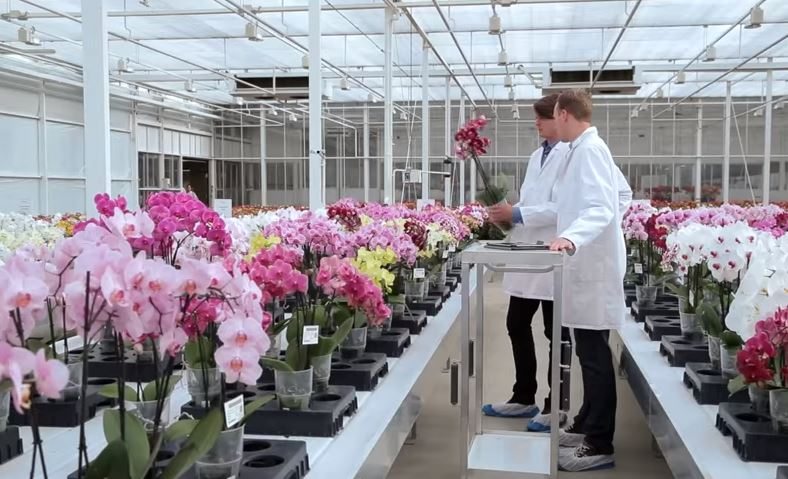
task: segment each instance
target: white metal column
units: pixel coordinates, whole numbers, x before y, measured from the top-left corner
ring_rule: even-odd
[[[309,206],[312,211],[324,207],[325,179],[323,175],[322,117],[322,67],[320,46],[321,36],[320,20],[321,10],[321,0],[309,0],[309,37],[308,41],[309,53]]]
[[[260,127],[259,131],[260,139],[260,188],[261,194],[260,199],[261,205],[267,205],[267,136],[266,113],[262,108],[260,114]]]
[[[730,144],[731,140],[732,86],[730,81],[726,81],[726,97],[724,111],[724,143],[722,171],[722,202],[729,202],[730,176],[730,160],[731,148]]]
[[[698,109],[697,127],[696,146],[696,154],[695,177],[694,179],[695,183],[695,201],[700,202],[702,194],[701,174],[702,172],[702,142],[703,108],[702,104],[699,104]]]
[[[425,41],[422,52],[422,141],[421,164],[422,173],[421,177],[422,185],[422,192],[421,197],[425,200],[429,198],[431,176],[429,175],[430,167],[429,153],[430,151],[430,135],[429,74],[429,48]]]
[[[391,7],[387,7],[385,11],[384,44],[384,155],[384,164],[383,177],[384,187],[383,204],[392,204],[394,195],[393,192],[394,185],[393,172],[393,126],[392,69],[393,33],[394,11]]]
[[[772,128],[773,96],[773,72],[771,69],[766,72],[766,100],[764,116],[764,153],[763,176],[763,203],[767,205],[770,201],[771,157]],[[773,60],[769,57],[769,63]]]
[[[465,204],[465,161],[459,163],[460,170],[459,179],[459,194],[458,201],[459,205]],[[465,122],[465,97],[461,94],[460,99],[458,121],[458,126],[461,127]],[[472,162],[473,164],[472,160],[468,160]]]
[[[369,202],[370,163],[370,137],[369,114],[369,105],[365,103],[363,113],[363,178],[364,200],[365,202]]]
[[[451,133],[451,100],[450,96],[451,92],[451,76],[446,76],[445,108],[444,127],[445,141],[445,153],[447,158],[451,159],[452,163],[449,168],[449,172],[453,173],[454,158],[452,144],[453,146],[453,139]],[[444,178],[444,202],[445,206],[450,207],[452,204],[452,193],[451,189],[453,180],[453,176],[451,175]]]
[[[85,146],[84,151],[85,173],[85,207],[88,214],[96,214],[93,198],[95,194],[106,192],[111,194],[111,165],[108,50],[107,15],[106,2],[96,2],[92,0],[81,0],[83,50],[83,86],[84,132]]]

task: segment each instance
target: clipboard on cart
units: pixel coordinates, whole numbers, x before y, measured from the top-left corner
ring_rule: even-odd
[[[518,242],[493,242],[485,244],[485,248],[510,251],[545,251],[549,250],[549,245],[540,242],[533,244]]]

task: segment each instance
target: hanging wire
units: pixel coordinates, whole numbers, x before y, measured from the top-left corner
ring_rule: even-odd
[[[731,108],[732,110],[734,123],[736,130],[738,142],[739,144],[745,171],[745,182],[749,187],[750,192],[752,201],[755,202],[755,195],[748,167],[747,156],[742,139],[741,131],[740,131],[738,118],[735,113],[735,105],[731,104]]]

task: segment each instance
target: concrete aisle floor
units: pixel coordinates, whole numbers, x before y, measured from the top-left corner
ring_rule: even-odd
[[[415,443],[403,447],[388,477],[394,479],[428,478],[433,479],[457,479],[459,475],[459,415],[459,410],[449,405],[449,375],[436,372],[428,372],[427,385],[423,394],[423,409],[417,425],[417,438]],[[584,473],[560,473],[560,478],[615,479],[667,479],[673,477],[664,461],[656,457],[651,448],[651,436],[642,414],[625,380],[618,380],[618,394],[617,431],[615,441],[617,467],[612,470]],[[510,396],[514,374],[510,347],[505,325],[505,313],[508,306],[508,297],[502,292],[500,279],[485,285],[485,385],[484,402],[506,401]],[[546,376],[547,341],[544,337],[541,315],[536,315],[533,325],[539,363],[539,378],[540,389],[536,401],[541,404],[545,395],[544,383]],[[457,359],[459,327],[455,327],[436,355],[444,363],[447,357]],[[522,430],[525,426],[525,419],[510,419],[485,418],[485,427],[495,429]],[[576,356],[572,371],[572,414],[578,409],[581,401],[582,382]],[[476,479],[519,479],[517,474],[475,472],[472,477]]]

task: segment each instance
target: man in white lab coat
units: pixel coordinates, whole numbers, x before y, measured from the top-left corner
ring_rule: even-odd
[[[560,441],[559,467],[564,470],[577,471],[614,467],[613,444],[617,396],[612,356],[608,342],[609,330],[622,326],[625,313],[623,282],[625,270],[625,245],[621,222],[624,207],[631,193],[607,146],[590,123],[592,108],[590,95],[582,90],[561,92],[555,108],[556,125],[559,139],[571,143],[564,169],[557,180],[557,238],[551,244],[551,250],[569,252],[565,260],[562,324],[574,329],[575,347],[582,371],[584,396],[582,406],[572,425],[561,432]]]
[[[507,328],[512,347],[516,380],[513,387],[513,395],[507,402],[484,405],[483,411],[487,416],[532,418],[527,425],[528,430],[536,432],[546,432],[550,430],[550,394],[546,397],[541,414],[536,403],[537,381],[537,364],[532,326],[532,320],[541,303],[545,337],[551,341],[553,318],[553,276],[545,274],[506,273],[503,281],[504,289],[511,296],[507,316]],[[521,189],[519,202],[512,206],[507,204],[491,207],[489,211],[492,221],[513,224],[510,241],[534,244],[540,241],[548,244],[556,235],[556,212],[553,188],[557,177],[563,166],[568,144],[558,140],[553,115],[558,94],[544,97],[533,104],[537,130],[543,141],[540,147],[531,155]],[[571,336],[568,328],[562,328],[562,341],[571,346]],[[550,386],[551,354],[544,358],[549,366],[545,385]],[[567,416],[560,413],[563,422]]]

